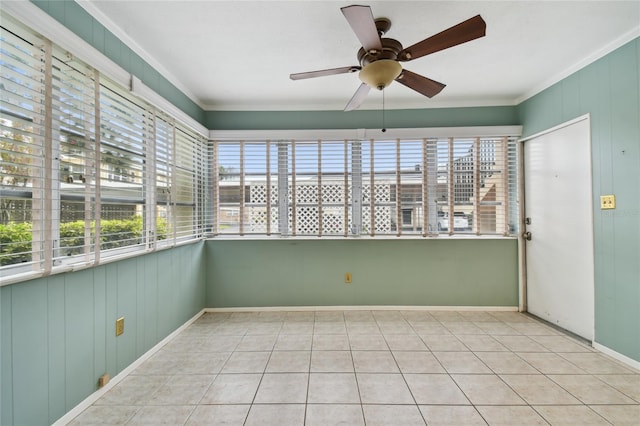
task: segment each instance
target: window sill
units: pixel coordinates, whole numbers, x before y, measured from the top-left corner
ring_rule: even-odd
[[[371,236],[367,235],[357,236],[344,236],[334,235],[321,237],[309,235],[300,236],[260,235],[225,235],[209,236],[204,238],[206,241],[225,240],[233,241],[246,240],[258,241],[256,240],[288,240],[292,241],[299,240],[312,240],[316,241],[325,240],[358,241],[393,240],[518,240],[517,235],[501,236],[503,235],[484,235],[456,234],[452,235],[444,234],[423,236],[421,235],[404,235],[400,236],[390,235],[381,235]]]

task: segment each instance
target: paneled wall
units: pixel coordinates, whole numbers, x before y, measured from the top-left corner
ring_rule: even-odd
[[[0,425],[40,425],[51,424],[96,390],[98,378],[105,373],[113,377],[205,307],[205,281],[204,242],[199,242],[76,272],[62,274],[0,287],[1,346],[1,404]],[[115,320],[120,317],[125,317],[125,333],[115,337]]]
[[[207,307],[310,306],[369,305],[476,306],[518,306],[517,239],[414,239],[399,240],[394,238],[373,240],[364,238],[347,240],[289,239],[257,240],[210,240],[206,242],[207,284]],[[352,272],[352,284],[346,284],[343,277],[346,272]]]
[[[593,206],[595,258],[595,341],[640,363],[640,37],[630,42],[523,103],[518,108],[525,135],[531,135],[587,113],[591,116]],[[612,194],[616,195],[616,210],[601,210],[599,205],[600,195]]]

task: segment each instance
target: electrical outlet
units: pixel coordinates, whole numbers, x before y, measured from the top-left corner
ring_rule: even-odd
[[[124,333],[124,317],[123,317],[116,319],[116,326],[115,328],[116,332],[116,336],[119,336]]]
[[[345,273],[345,283],[350,284],[352,281],[352,274],[350,272],[346,272],[348,273]]]
[[[600,198],[601,205],[601,209],[615,209],[616,205],[615,199],[615,195],[601,195]]]

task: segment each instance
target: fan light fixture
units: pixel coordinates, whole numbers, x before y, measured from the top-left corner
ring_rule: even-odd
[[[359,77],[364,83],[373,88],[377,88],[378,90],[382,90],[386,87],[402,73],[402,66],[397,61],[388,59],[381,59],[366,65],[359,73]]]
[[[345,107],[344,111],[351,111],[358,108],[365,99],[371,88],[383,91],[393,80],[429,98],[434,96],[444,89],[444,84],[402,68],[399,62],[406,62],[486,36],[486,23],[479,14],[475,16],[410,46],[405,49],[398,40],[382,37],[391,28],[391,21],[387,18],[374,19],[370,6],[362,5],[350,5],[340,9],[362,46],[357,53],[358,65],[349,66],[299,73],[290,74],[291,80],[298,80],[360,71],[359,77],[362,82]]]

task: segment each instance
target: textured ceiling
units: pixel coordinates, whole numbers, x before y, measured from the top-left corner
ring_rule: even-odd
[[[77,2],[202,107],[208,110],[342,110],[360,84],[357,74],[344,74],[307,80],[293,81],[288,78],[290,73],[353,65],[357,65],[356,53],[360,45],[340,10],[351,2],[325,1],[129,1],[79,1]],[[379,1],[357,3],[371,6],[374,17],[388,17],[393,23],[386,36],[397,39],[406,47],[480,13],[487,24],[486,37],[402,64],[405,68],[446,84],[446,88],[434,98],[428,99],[397,83],[385,89],[385,108],[423,108],[449,106],[508,105],[518,102],[622,43],[640,35],[640,0],[628,1]],[[383,94],[373,89],[361,109],[380,108]]]

